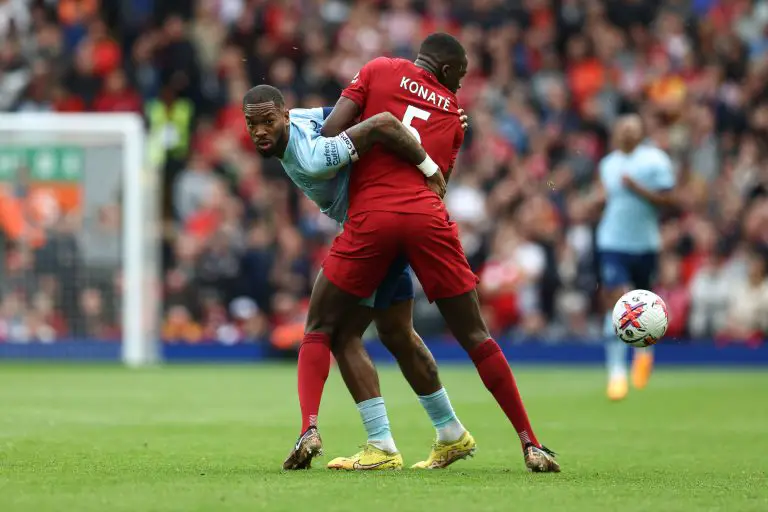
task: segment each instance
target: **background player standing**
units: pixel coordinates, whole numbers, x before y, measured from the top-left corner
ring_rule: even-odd
[[[605,309],[604,328],[608,382],[607,395],[612,400],[622,400],[628,392],[627,359],[628,346],[615,335],[611,314],[614,304],[622,294],[634,288],[651,290],[656,271],[660,246],[659,208],[672,206],[675,202],[672,192],[675,185],[675,177],[670,158],[660,148],[643,143],[644,133],[641,117],[633,114],[622,117],[616,123],[614,136],[615,150],[603,158],[599,164],[598,203],[605,205],[597,231],[597,244],[603,303]],[[635,349],[632,376],[633,386],[640,390],[647,385],[653,365],[653,347]]]
[[[482,317],[476,291],[477,277],[472,273],[460,243],[456,224],[450,221],[444,203],[396,157],[378,148],[374,148],[360,159],[350,181],[350,211],[344,232],[336,238],[312,294],[305,338],[314,340],[318,347],[329,346],[332,335],[344,314],[362,297],[366,297],[378,286],[392,261],[404,253],[414,269],[429,299],[436,302],[451,331],[473,360],[483,382],[515,427],[522,444],[526,465],[531,471],[560,471],[550,451],[540,445],[534,434],[513,375],[499,346],[491,337]],[[463,139],[455,95],[466,72],[467,60],[465,50],[457,40],[448,34],[439,33],[428,36],[422,44],[415,63],[400,59],[378,58],[365,65],[343,93],[321,131],[325,135],[337,134],[355,118],[367,119],[382,112],[389,112],[402,121],[449,176]],[[304,426],[311,428],[311,415],[319,406],[310,393],[300,394]],[[308,358],[299,362],[300,388],[314,388],[312,361]],[[323,358],[319,347],[318,360]]]

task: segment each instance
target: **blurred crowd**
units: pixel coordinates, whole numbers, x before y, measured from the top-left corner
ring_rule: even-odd
[[[135,112],[144,115],[149,136],[160,149],[155,157],[163,178],[163,337],[170,340],[235,342],[269,337],[281,347],[299,339],[313,280],[337,228],[291,185],[276,160],[262,161],[251,146],[240,111],[241,97],[251,85],[267,82],[283,90],[289,106],[330,106],[364,62],[381,55],[413,58],[421,40],[434,30],[455,34],[468,49],[469,69],[458,98],[471,123],[446,199],[471,264],[481,278],[480,293],[493,333],[519,340],[599,339],[594,231],[597,219],[588,202],[598,160],[610,150],[612,122],[623,112],[640,112],[647,125],[650,142],[664,148],[675,161],[680,206],[665,213],[658,289],[669,305],[672,338],[760,341],[768,331],[768,284],[765,249],[768,244],[768,0],[111,0],[0,0],[0,111]],[[97,310],[103,319],[115,314],[119,276],[101,287],[58,282],[60,288],[75,287],[72,293],[44,293],[47,275],[36,260],[46,249],[5,233],[0,339],[7,338],[17,317],[30,334],[40,322],[60,337],[98,334],[119,328],[117,320],[74,328],[73,321]],[[445,330],[436,309],[418,295],[415,326],[425,336],[442,336]],[[10,293],[13,274],[26,271],[26,284]],[[24,191],[6,187],[5,201],[22,200]],[[56,222],[47,230],[67,229]]]

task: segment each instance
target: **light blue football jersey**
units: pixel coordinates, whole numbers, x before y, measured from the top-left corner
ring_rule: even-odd
[[[286,173],[308,198],[318,205],[323,213],[341,224],[346,220],[349,205],[348,196],[349,181],[352,163],[357,160],[358,155],[349,137],[344,132],[335,137],[322,137],[320,132],[325,119],[333,108],[291,109],[289,113],[291,126],[288,146],[280,161]],[[413,289],[410,279],[410,271],[407,265],[403,270],[388,276],[377,291],[367,298],[361,300],[359,304],[370,307],[388,307],[391,302],[413,298]],[[387,298],[378,306],[377,297],[378,293],[384,293]],[[405,285],[400,277],[405,273],[409,280]],[[394,262],[393,266],[397,267],[400,263]]]
[[[340,223],[346,220],[348,208],[348,187],[351,168],[350,164],[357,158],[354,148],[345,133],[335,137],[324,137],[319,134],[327,114],[324,108],[300,109],[290,109],[290,133],[288,145],[284,154],[280,161],[286,173],[308,198],[318,205],[323,213]]]
[[[599,165],[599,175],[606,194],[606,204],[597,231],[597,250],[636,254],[658,252],[661,244],[658,211],[656,207],[624,186],[621,177],[626,174],[642,187],[655,191],[667,190],[675,187],[675,176],[671,160],[665,152],[654,146],[642,143],[630,154],[614,151],[603,158]]]

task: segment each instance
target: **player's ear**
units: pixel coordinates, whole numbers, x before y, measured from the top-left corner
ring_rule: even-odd
[[[441,67],[441,71],[443,79],[443,80],[447,80],[450,75],[451,69],[451,68],[450,64],[445,64]]]
[[[284,120],[286,124],[289,124],[290,122],[290,118],[289,109],[284,107]]]

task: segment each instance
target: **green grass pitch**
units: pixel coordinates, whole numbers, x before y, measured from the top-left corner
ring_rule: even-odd
[[[604,396],[602,371],[595,369],[521,368],[516,374],[539,438],[557,452],[564,471],[558,475],[525,473],[516,436],[470,366],[444,367],[441,374],[460,418],[474,434],[480,447],[476,457],[439,472],[402,471],[350,474],[327,471],[322,464],[332,456],[353,453],[365,437],[353,404],[335,370],[328,382],[320,419],[326,454],[311,471],[284,473],[279,468],[299,431],[294,366],[189,366],[132,371],[116,367],[0,365],[0,510],[93,512],[301,510],[364,511],[385,510],[454,511],[506,510],[601,511],[768,511],[768,371],[758,370],[737,372],[659,369],[646,391],[632,392],[624,403],[609,403]],[[382,385],[397,443],[408,464],[426,457],[433,436],[430,423],[394,367],[381,368]]]

